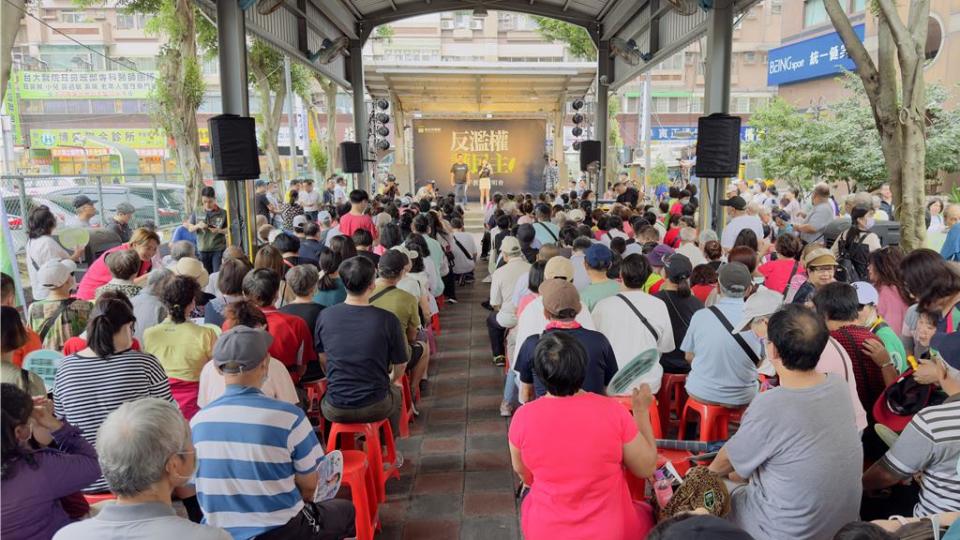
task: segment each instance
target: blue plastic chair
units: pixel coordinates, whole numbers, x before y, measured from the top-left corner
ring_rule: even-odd
[[[22,368],[38,375],[43,381],[49,394],[53,393],[55,385],[55,377],[60,364],[64,356],[62,353],[54,350],[41,349],[29,353],[24,359]]]

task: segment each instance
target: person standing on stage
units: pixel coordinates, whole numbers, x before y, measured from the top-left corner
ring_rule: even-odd
[[[559,186],[559,169],[557,161],[554,159],[549,158],[549,156],[545,155],[546,161],[547,163],[543,172],[544,182],[544,191],[549,192],[555,192]]]
[[[490,200],[491,180],[492,168],[487,159],[483,159],[478,172],[480,197],[480,207],[484,209]]]
[[[470,178],[469,166],[464,162],[462,153],[458,153],[456,162],[452,165],[450,170],[451,178],[451,182],[454,187],[455,199],[455,203],[464,206],[467,204],[467,189]]]

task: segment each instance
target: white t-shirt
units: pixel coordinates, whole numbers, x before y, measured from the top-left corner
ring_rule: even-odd
[[[598,302],[591,313],[596,329],[607,337],[614,351],[619,368],[623,368],[641,353],[650,349],[655,349],[660,353],[671,352],[676,348],[668,309],[662,300],[641,291],[634,290],[621,292],[647,320],[657,333],[657,337],[653,336],[643,323],[623,300],[616,296],[608,297]],[[663,372],[662,367],[657,360],[651,367],[627,392],[643,383],[648,383],[655,394],[659,389]]]
[[[585,266],[585,255],[582,253],[573,253],[570,258],[573,269],[573,282],[578,292],[582,292],[591,282]]]
[[[684,243],[677,249],[677,253],[683,254],[685,256],[690,260],[692,266],[695,267],[708,262],[700,249],[697,245],[690,243]]]
[[[345,187],[339,185],[335,185],[334,190],[334,204],[341,204],[347,201],[347,197]]]
[[[612,229],[603,233],[600,238],[600,243],[608,247],[609,247],[613,238],[622,238],[626,241],[630,238],[627,234],[617,229]]]
[[[511,259],[503,266],[497,269],[493,274],[491,279],[490,298],[489,302],[491,306],[499,306],[511,300],[518,279],[524,274],[529,272],[531,265],[524,260],[521,255]]]
[[[452,234],[453,244],[451,247],[454,258],[454,263],[453,270],[455,274],[464,274],[474,271],[476,264],[477,248],[473,235],[465,232],[455,232]],[[461,244],[467,253],[465,254],[463,249],[459,248]]]
[[[548,322],[544,314],[543,298],[539,296],[526,306],[518,320],[515,330],[516,338],[513,353],[509,356],[509,361],[512,368],[520,348],[527,338],[533,335],[541,334],[546,328]],[[581,304],[581,311],[577,315],[576,320],[582,327],[591,330],[595,330],[594,321],[585,304]]]
[[[721,239],[721,246],[725,249],[731,249],[733,246],[737,237],[742,230],[747,229],[753,230],[759,240],[763,238],[763,226],[762,222],[758,216],[745,214],[734,218],[723,228]]]
[[[270,357],[267,378],[261,388],[263,395],[296,405],[300,402],[297,393],[287,368],[277,359]],[[213,361],[208,361],[202,369],[200,376],[197,404],[201,409],[224,394],[226,385],[223,375],[218,372]]]
[[[318,211],[319,207],[318,206],[321,197],[320,192],[315,190],[308,192],[302,189],[299,193],[298,201],[303,208],[305,212]]]
[[[46,235],[39,238],[28,240],[26,247],[26,265],[34,299],[39,300],[46,299],[50,291],[42,287],[38,280],[38,269],[47,262],[52,260],[57,261],[69,258],[72,254],[65,250],[52,236]]]

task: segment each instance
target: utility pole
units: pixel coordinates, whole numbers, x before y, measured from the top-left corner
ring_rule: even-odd
[[[642,191],[645,193],[650,182],[651,160],[651,113],[652,71],[648,70],[644,76],[642,96],[641,119],[640,124],[641,133],[639,133],[638,140],[643,142],[644,163],[644,177]]]
[[[288,113],[287,117],[289,136],[290,174],[291,180],[297,178],[297,154],[295,116],[294,99],[294,95],[292,87],[291,64],[289,56],[284,55],[284,68],[285,82],[287,91]]]

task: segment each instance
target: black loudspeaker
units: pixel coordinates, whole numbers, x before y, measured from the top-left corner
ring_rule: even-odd
[[[586,172],[590,164],[601,160],[601,142],[596,140],[584,140],[580,142],[580,170]]]
[[[258,178],[261,174],[254,118],[228,114],[214,116],[208,120],[208,124],[210,136],[210,149],[215,177],[220,180],[230,180],[234,181]]]
[[[717,113],[698,118],[698,132],[696,150],[696,176],[704,178],[720,178],[737,176],[739,170],[741,118],[721,113]]]
[[[344,173],[363,173],[363,168],[362,147],[360,143],[349,141],[344,141],[339,144],[340,151],[341,169]]]

